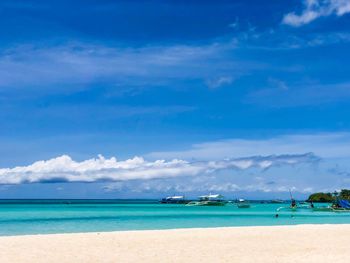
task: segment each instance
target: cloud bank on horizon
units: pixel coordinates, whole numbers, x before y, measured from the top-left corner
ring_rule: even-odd
[[[175,158],[209,160],[213,159],[234,158],[240,158],[240,156],[250,156],[257,155],[264,156],[278,154],[293,155],[302,152],[313,152],[318,156],[325,160],[332,159],[350,158],[349,146],[350,144],[350,133],[346,132],[334,132],[331,133],[297,134],[289,134],[263,139],[248,139],[238,138],[198,143],[193,145],[187,149],[176,151],[164,151],[148,153],[146,156],[152,158],[164,158],[168,159]]]
[[[312,153],[305,153],[307,154],[290,155],[256,156],[216,161],[190,162],[183,160],[174,159],[170,161],[160,160],[152,161],[146,161],[140,157],[136,157],[123,161],[119,161],[114,157],[107,159],[100,155],[96,158],[78,162],[66,155],[44,161],[38,161],[30,165],[11,168],[4,168],[0,169],[0,184],[44,183],[73,182],[82,182],[117,181],[140,180],[160,179],[185,176],[193,176],[203,174],[209,174],[217,172],[221,170],[232,169],[244,170],[254,168],[265,170],[275,166],[296,165],[303,163],[317,163],[320,159]]]

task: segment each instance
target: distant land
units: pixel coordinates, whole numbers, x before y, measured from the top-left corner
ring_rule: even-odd
[[[319,193],[315,193],[311,194],[307,200],[309,202],[332,202],[335,200],[335,196],[334,193],[330,193],[318,192]],[[350,190],[346,189],[342,189],[340,193],[339,194],[339,198],[342,199],[346,200],[350,200]]]

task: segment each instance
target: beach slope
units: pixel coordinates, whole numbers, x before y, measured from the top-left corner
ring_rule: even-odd
[[[10,263],[29,262],[35,263],[48,262],[52,263],[81,262],[87,263],[106,262],[217,262],[311,262],[350,262],[350,225],[301,225],[297,226],[244,227],[196,229],[187,229],[144,231],[134,231],[99,233],[63,234],[0,237],[0,263]]]

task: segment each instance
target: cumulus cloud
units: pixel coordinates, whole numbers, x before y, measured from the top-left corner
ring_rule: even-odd
[[[20,166],[12,168],[6,168],[0,169],[0,184],[7,184],[36,183],[71,182],[87,182],[114,181],[143,180],[161,178],[171,178],[183,176],[191,176],[214,173],[214,172],[226,169],[234,169],[245,170],[251,168],[256,168],[264,170],[274,166],[289,165],[295,165],[301,163],[311,163],[318,162],[319,158],[310,152],[306,154],[286,155],[256,156],[241,158],[227,159],[216,161],[211,161],[191,162],[184,160],[175,159],[168,161],[163,160],[147,161],[140,157],[136,157],[123,161],[119,161],[114,157],[107,159],[100,155],[96,158],[86,160],[79,162],[66,155],[44,161],[39,161],[27,166]]]
[[[350,0],[304,0],[304,7],[303,11],[299,14],[293,12],[286,14],[283,18],[282,23],[292,26],[297,27],[310,23],[318,18],[327,16],[335,14],[335,15],[340,16],[350,12]]]

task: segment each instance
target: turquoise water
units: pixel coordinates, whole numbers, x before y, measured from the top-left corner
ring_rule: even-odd
[[[221,207],[198,207],[169,204],[159,204],[155,202],[135,201],[109,201],[102,203],[95,201],[84,201],[72,203],[46,201],[45,203],[36,201],[28,201],[27,203],[13,202],[0,202],[0,235],[12,235],[80,232],[111,231],[157,229],[189,228],[198,227],[250,226],[305,224],[339,224],[350,223],[350,213],[315,212],[305,209],[294,212],[287,211],[279,212],[279,218],[275,218],[276,210],[282,204],[268,204],[252,203],[252,207],[247,209],[240,209],[231,204]]]

